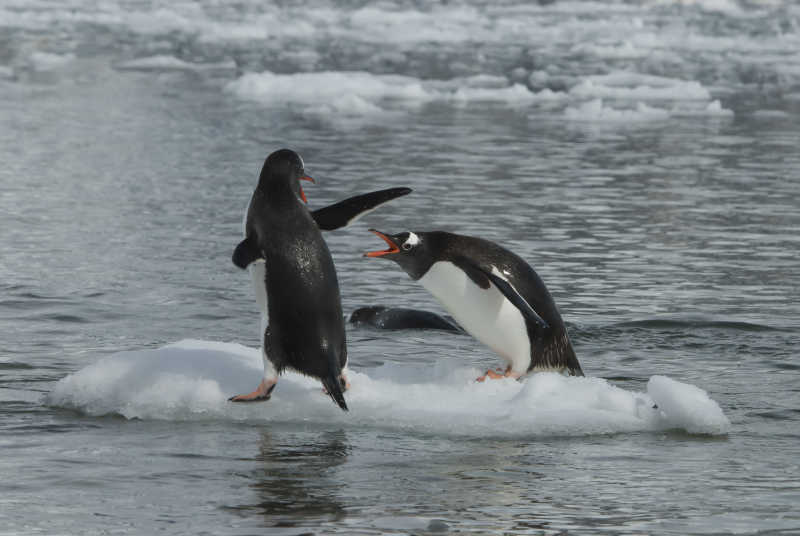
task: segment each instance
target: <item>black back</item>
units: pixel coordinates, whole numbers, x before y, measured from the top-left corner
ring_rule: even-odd
[[[324,381],[338,377],[347,360],[345,329],[337,277],[332,257],[317,225],[306,207],[297,197],[298,188],[297,179],[304,174],[301,160],[289,151],[272,160],[281,151],[271,154],[265,163],[258,186],[249,205],[246,223],[246,239],[255,243],[266,262],[266,288],[268,299],[269,326],[265,335],[265,351],[279,372],[288,367]]]

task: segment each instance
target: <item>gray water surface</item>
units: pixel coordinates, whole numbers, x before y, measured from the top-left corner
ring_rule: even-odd
[[[7,1],[0,10],[0,534],[408,534],[449,533],[574,534],[800,534],[800,405],[798,345],[800,341],[800,128],[800,12],[793,2],[567,2],[490,6],[478,1],[436,7],[412,3],[264,5],[260,2],[68,2]],[[628,391],[645,391],[649,377],[660,374],[706,390],[731,421],[730,433],[719,436],[678,431],[558,434],[441,433],[388,426],[349,426],[308,421],[269,423],[237,418],[177,419],[123,418],[119,412],[102,415],[47,404],[46,396],[61,379],[120,351],[155,349],[184,338],[259,346],[259,320],[248,276],[231,265],[230,254],[240,239],[242,215],[266,154],[286,145],[300,152],[318,184],[306,189],[312,208],[370,190],[406,184],[415,192],[326,237],[336,262],[345,312],[375,304],[443,311],[427,293],[393,265],[360,256],[382,246],[367,228],[389,231],[442,229],[494,240],[526,258],[544,279],[561,310],[585,373]],[[351,326],[347,335],[352,370],[371,373],[388,364],[422,375],[438,366],[486,369],[499,360],[472,338],[440,332],[386,332]]]

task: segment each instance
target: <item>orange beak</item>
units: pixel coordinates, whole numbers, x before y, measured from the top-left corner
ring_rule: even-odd
[[[374,251],[365,253],[364,256],[369,257],[378,257],[390,254],[399,253],[400,251],[398,247],[388,236],[381,232],[374,229],[369,230],[385,241],[390,248],[386,250]]]
[[[315,180],[311,177],[306,175],[304,175],[300,177],[299,176],[299,180],[305,180],[315,184]],[[301,186],[300,188],[300,196],[303,201],[307,204],[308,202],[305,194]]]

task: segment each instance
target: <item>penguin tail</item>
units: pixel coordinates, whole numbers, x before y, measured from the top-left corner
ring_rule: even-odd
[[[571,376],[583,377],[585,376],[579,364],[577,367],[571,367],[568,369]]]
[[[327,393],[342,410],[349,411],[343,393],[342,380],[338,377],[334,375],[330,375],[322,379],[322,383]]]

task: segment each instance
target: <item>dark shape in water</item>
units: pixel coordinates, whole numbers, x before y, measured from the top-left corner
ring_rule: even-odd
[[[392,330],[411,329],[424,329],[441,330],[459,333],[463,333],[452,318],[443,316],[427,311],[403,308],[391,308],[384,306],[370,306],[356,309],[350,316],[349,322],[354,324],[367,325],[380,329]]]

